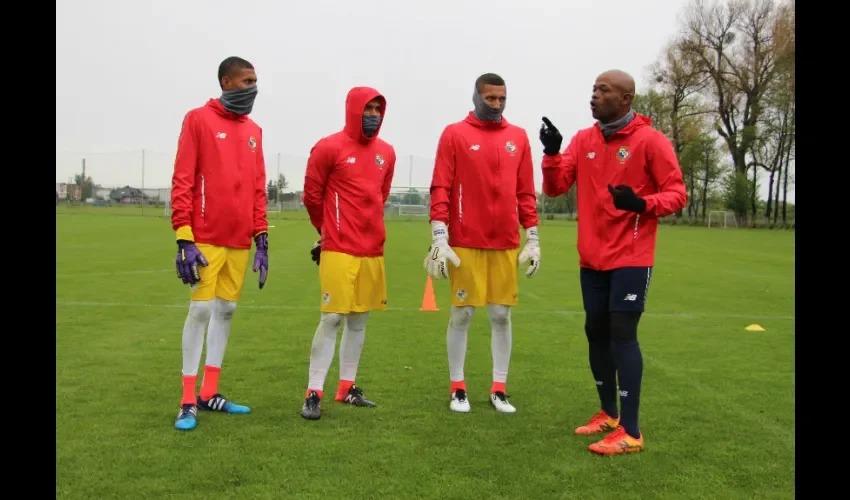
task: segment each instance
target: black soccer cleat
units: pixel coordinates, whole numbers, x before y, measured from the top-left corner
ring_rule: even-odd
[[[197,398],[197,407],[202,410],[228,413],[233,414],[245,414],[250,413],[250,408],[246,406],[237,404],[230,401],[220,394],[217,393],[208,400],[203,400],[199,395]]]
[[[373,402],[366,399],[364,395],[362,390],[356,385],[352,385],[349,390],[347,396],[341,401],[344,403],[362,407],[375,407],[376,403]]]
[[[301,412],[302,417],[309,420],[318,420],[321,416],[321,400],[316,391],[312,391],[305,399]]]

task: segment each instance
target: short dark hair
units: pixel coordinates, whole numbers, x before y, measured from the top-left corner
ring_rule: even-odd
[[[218,80],[220,87],[222,78],[226,76],[232,75],[235,71],[243,69],[254,69],[254,66],[248,61],[242,58],[234,56],[232,56],[223,60],[220,64],[218,70]]]
[[[484,85],[505,86],[505,82],[502,77],[494,73],[487,73],[480,76],[476,79],[475,86],[479,93]]]

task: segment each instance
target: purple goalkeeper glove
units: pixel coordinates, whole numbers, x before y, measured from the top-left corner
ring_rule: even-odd
[[[207,266],[209,263],[194,243],[186,240],[177,240],[178,249],[176,263],[177,274],[184,284],[196,285],[200,280],[198,265]]]
[[[259,234],[255,239],[256,247],[256,251],[254,260],[253,271],[257,273],[258,269],[260,273],[259,278],[259,288],[263,289],[266,280],[268,268],[268,248],[267,233]]]

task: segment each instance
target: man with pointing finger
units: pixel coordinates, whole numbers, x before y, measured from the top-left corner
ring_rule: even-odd
[[[608,433],[603,439],[590,445],[590,451],[605,455],[636,452],[644,450],[644,440],[637,424],[643,367],[642,355],[637,339],[638,323],[644,308],[654,261],[658,219],[681,210],[687,202],[686,189],[675,153],[667,137],[651,127],[651,121],[630,109],[636,88],[633,79],[623,71],[613,70],[600,74],[594,84],[590,108],[597,123],[575,134],[564,151],[560,151],[563,138],[551,121],[544,117],[539,137],[545,149],[542,164],[544,193],[552,198],[566,192],[576,183],[578,206],[578,246],[581,288],[586,315],[585,330],[589,344],[589,361],[600,399],[600,410],[585,424],[574,431],[581,435]]]

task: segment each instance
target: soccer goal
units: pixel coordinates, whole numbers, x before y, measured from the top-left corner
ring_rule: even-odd
[[[737,222],[733,213],[726,211],[710,211],[708,219],[708,228],[712,227],[712,222],[716,227],[719,226],[725,228],[730,226],[733,227],[738,227]]]
[[[397,208],[399,216],[430,216],[430,210],[428,206],[424,205],[417,205],[399,204]]]

